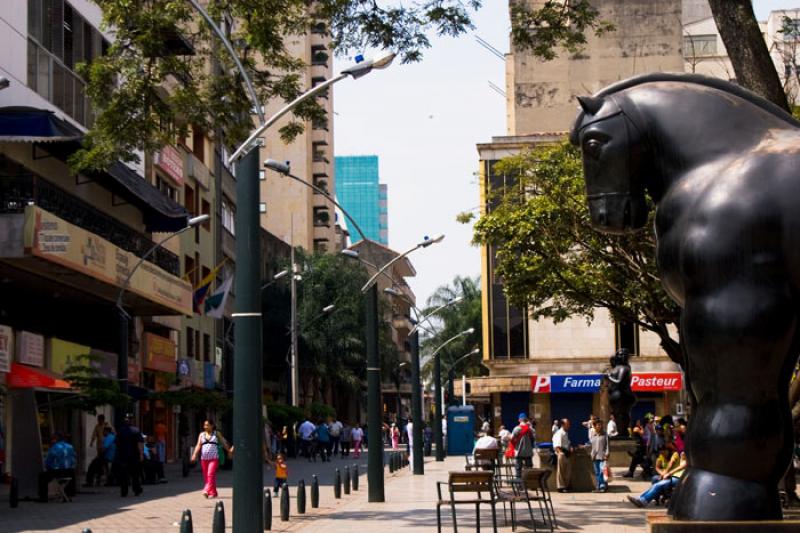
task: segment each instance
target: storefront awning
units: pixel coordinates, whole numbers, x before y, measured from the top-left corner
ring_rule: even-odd
[[[44,369],[36,369],[22,364],[12,363],[10,371],[6,378],[6,384],[9,388],[24,389],[37,389],[68,390],[71,388],[69,383]]]
[[[85,176],[104,186],[117,196],[137,206],[144,213],[144,221],[148,231],[155,232],[172,232],[185,228],[189,215],[185,208],[163,194],[136,172],[118,160],[104,172],[93,172]],[[55,157],[63,161],[80,148],[85,134],[78,128],[49,110],[20,106],[0,107],[0,142],[25,142],[42,144],[42,148]]]

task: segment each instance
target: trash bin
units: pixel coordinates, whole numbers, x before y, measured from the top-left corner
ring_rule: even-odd
[[[447,408],[447,451],[448,455],[461,455],[471,453],[474,446],[475,422],[476,418],[474,406],[468,405],[466,406],[452,406]]]

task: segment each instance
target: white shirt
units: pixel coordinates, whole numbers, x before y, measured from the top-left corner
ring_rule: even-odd
[[[408,443],[411,446],[413,446],[413,424],[412,422],[408,422],[406,426],[406,428]]]
[[[358,428],[353,428],[351,431],[351,437],[352,441],[361,441],[363,438],[363,431],[360,427]]]
[[[562,428],[557,431],[553,437],[552,443],[554,448],[560,448],[563,450],[568,450],[570,447],[570,442],[569,437],[566,431]]]
[[[314,424],[307,420],[307,421],[303,422],[299,428],[298,431],[300,438],[304,440],[310,440],[312,435],[316,428]]]
[[[442,431],[443,435],[446,435],[447,431],[447,419],[443,419],[442,422]]]
[[[490,424],[489,424],[488,420],[483,422],[482,429],[483,432],[488,433],[490,428]]]
[[[487,435],[478,439],[475,444],[473,452],[478,449],[498,449],[498,444],[496,439],[491,436]]]
[[[343,427],[342,423],[337,420],[332,424],[330,425],[329,430],[331,436],[334,437],[339,437],[342,431]]]
[[[607,430],[606,432],[609,437],[614,437],[619,435],[616,423],[614,420],[610,420],[607,425]]]
[[[509,438],[511,434],[508,430],[504,428],[499,432],[498,437],[503,441],[507,441]]]

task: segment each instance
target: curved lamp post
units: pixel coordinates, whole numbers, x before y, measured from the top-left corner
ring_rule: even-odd
[[[171,239],[176,237],[196,226],[205,222],[209,219],[209,215],[205,214],[188,219],[187,225],[183,228],[166,236],[145,252],[129,272],[119,290],[115,304],[117,310],[119,331],[118,337],[119,341],[117,367],[117,375],[121,394],[128,394],[128,368],[129,346],[129,325],[131,317],[124,309],[123,304],[124,295],[131,281],[134,274],[144,262],[154,254],[157,249]],[[121,424],[124,416],[123,408],[115,408],[115,421],[117,425]]]
[[[436,446],[436,461],[439,462],[443,461],[445,455],[444,450],[442,428],[442,394],[441,371],[441,361],[438,356],[439,352],[449,344],[457,339],[474,333],[474,327],[461,332],[447,340],[434,350],[431,356],[434,360],[434,379],[435,393],[434,426],[434,438]]]
[[[455,368],[460,362],[470,357],[481,353],[480,349],[477,348],[460,357],[455,361],[451,364],[447,371],[448,379],[448,392],[449,402],[453,403],[454,394],[454,390]]]

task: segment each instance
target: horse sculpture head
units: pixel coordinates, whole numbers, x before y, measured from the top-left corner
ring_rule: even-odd
[[[579,114],[570,136],[571,143],[582,149],[588,205],[592,226],[600,232],[619,234],[637,230],[645,225],[648,213],[644,184],[649,173],[643,132],[635,126],[614,95],[578,98],[582,110]]]

